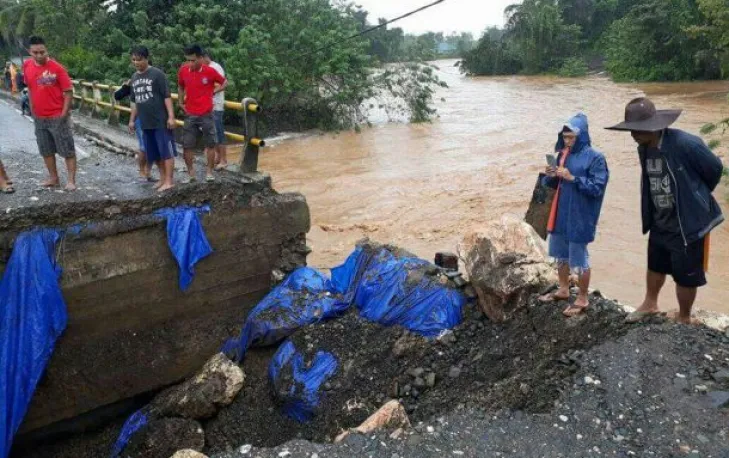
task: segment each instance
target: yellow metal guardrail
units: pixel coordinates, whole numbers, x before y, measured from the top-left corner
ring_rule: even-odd
[[[114,99],[113,93],[121,87],[82,80],[73,80],[74,90],[74,99],[79,101],[80,105],[79,109],[82,110],[87,107],[91,108],[95,114],[100,114],[102,108],[109,110],[109,123],[118,122],[118,112],[131,113],[131,107],[119,103]],[[244,103],[225,100],[225,109],[241,112],[244,110]],[[228,139],[236,142],[245,143],[247,138],[243,135],[226,131],[225,134]],[[254,103],[248,103],[248,109],[250,112],[257,113],[261,111],[260,105]],[[255,142],[261,142],[260,146],[264,146],[265,142],[254,137]],[[178,94],[172,93],[172,100],[178,100]],[[185,124],[180,120],[175,120],[178,126]]]

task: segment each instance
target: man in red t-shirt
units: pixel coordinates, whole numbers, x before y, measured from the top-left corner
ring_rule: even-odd
[[[183,131],[183,141],[184,157],[187,167],[190,181],[195,181],[194,166],[194,152],[198,139],[201,138],[206,149],[207,161],[206,181],[215,181],[213,173],[215,165],[215,149],[216,143],[213,110],[213,94],[226,90],[227,80],[211,67],[204,65],[203,49],[198,45],[187,46],[184,51],[186,62],[180,69],[178,73],[178,84],[179,102],[186,115]]]
[[[65,159],[68,175],[67,191],[76,191],[76,154],[70,115],[73,87],[70,77],[64,67],[54,60],[50,59],[44,40],[40,37],[30,37],[30,53],[32,57],[24,63],[24,81],[29,90],[39,152],[42,156],[49,173],[49,179],[42,183],[43,187],[58,187],[60,183],[56,163],[55,155],[57,154]]]

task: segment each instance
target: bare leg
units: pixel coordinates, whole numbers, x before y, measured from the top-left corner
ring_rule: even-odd
[[[0,190],[8,192],[12,192],[12,184],[9,179],[5,170],[4,166],[0,160]]]
[[[174,187],[173,177],[174,163],[174,158],[169,159],[165,160],[161,163],[164,175],[164,181],[162,186],[157,190],[161,191],[165,191]]]
[[[658,302],[659,294],[666,281],[666,275],[658,273],[648,270],[646,280],[646,296],[641,306],[636,310],[639,312],[646,312],[651,313],[659,311]]]
[[[159,174],[159,178],[157,182],[155,183],[154,188],[154,189],[158,189],[164,185],[164,182],[166,174],[165,169],[165,165],[164,161],[158,161],[154,163],[157,165],[157,166]]]
[[[43,157],[44,162],[49,173],[49,178],[41,184],[46,187],[54,187],[59,185],[59,179],[57,169],[55,156],[49,156],[47,157]]]
[[[207,165],[206,172],[206,176],[209,177],[215,176],[213,174],[215,166],[215,159],[216,151],[215,147],[211,148],[206,148],[205,152],[206,152]]]
[[[77,189],[76,184],[76,180],[77,160],[75,156],[71,158],[67,158],[65,159],[68,177],[68,182],[65,189],[69,191],[74,191]]]
[[[194,150],[190,149],[183,149],[183,155],[184,159],[187,169],[188,174],[191,178],[195,178],[194,163]]]
[[[577,299],[575,300],[574,307],[581,308],[586,308],[589,304],[588,294],[591,277],[591,269],[586,269],[579,277],[578,285],[579,287],[579,291]]]
[[[228,166],[227,157],[227,149],[225,145],[220,144],[216,146],[216,163],[218,164],[218,168],[224,168]]]
[[[540,297],[540,300],[544,302],[552,302],[556,300],[564,300],[569,299],[570,295],[569,289],[570,287],[570,269],[568,263],[564,263],[559,265],[558,269],[559,287],[557,291]]]
[[[146,158],[146,154],[140,151],[137,154],[139,170],[139,174],[141,178],[149,178],[150,172],[151,167],[148,166]]]
[[[692,324],[691,315],[692,310],[697,294],[697,288],[689,288],[676,285],[676,293],[680,309],[676,321],[686,324]]]

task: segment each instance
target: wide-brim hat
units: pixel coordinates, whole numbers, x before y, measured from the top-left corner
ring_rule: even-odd
[[[663,130],[673,124],[681,115],[682,111],[677,109],[661,110],[657,110],[655,106],[651,100],[647,98],[638,98],[633,100],[626,106],[625,113],[625,121],[605,129],[620,131],[636,131],[655,132]]]

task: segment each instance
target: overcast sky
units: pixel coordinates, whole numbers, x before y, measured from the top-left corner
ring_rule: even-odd
[[[441,31],[445,32],[464,31],[472,32],[477,38],[487,26],[502,26],[504,22],[503,12],[506,6],[519,2],[515,0],[445,0],[444,2],[392,25],[392,27],[401,27],[408,33],[421,33],[429,31]],[[430,3],[435,0],[356,0],[356,4],[360,5],[365,9],[370,12],[369,21],[374,24],[376,19],[382,17],[391,19]]]

